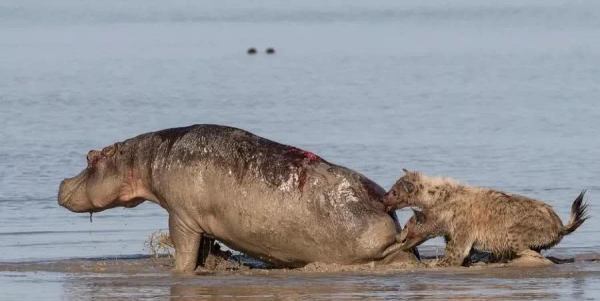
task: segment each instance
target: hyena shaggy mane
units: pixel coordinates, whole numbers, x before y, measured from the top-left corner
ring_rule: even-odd
[[[543,202],[518,195],[514,195],[490,189],[465,186],[451,179],[430,177],[416,172],[405,171],[405,175],[399,179],[387,194],[384,201],[389,210],[412,206],[423,210],[416,211],[398,237],[404,248],[412,248],[433,237],[444,236],[446,240],[445,256],[437,264],[441,266],[457,266],[463,264],[471,249],[490,252],[496,257],[505,258],[523,257],[539,262],[550,263],[538,252],[550,248],[559,243],[562,238],[576,230],[587,218],[587,204],[583,203],[584,191],[572,203],[570,220],[565,226],[551,207]]]

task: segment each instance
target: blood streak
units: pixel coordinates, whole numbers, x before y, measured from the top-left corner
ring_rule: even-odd
[[[309,151],[307,151],[294,147],[290,147],[287,153],[292,153],[299,154],[305,158],[308,159],[308,162],[314,162],[320,160],[320,157],[313,153]]]
[[[309,164],[321,160],[321,158],[315,154],[311,152],[307,151],[294,147],[290,147],[285,153],[290,153],[301,156],[302,161]],[[298,188],[301,192],[307,181],[308,177],[307,172],[304,166],[303,167],[304,163],[298,162],[295,164],[298,169]]]
[[[298,187],[298,188],[302,193],[303,189],[303,188],[306,182],[307,177],[306,170],[303,168],[301,168],[299,176]]]
[[[303,151],[304,156],[309,159],[309,163],[310,162],[316,161],[320,159],[317,155],[311,152],[305,151]]]

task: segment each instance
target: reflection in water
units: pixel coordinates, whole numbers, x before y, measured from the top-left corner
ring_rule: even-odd
[[[200,300],[222,298],[249,299],[285,299],[290,300],[307,299],[314,300],[337,299],[390,299],[403,298],[419,300],[517,300],[528,299],[551,300],[578,300],[600,297],[600,265],[595,263],[570,264],[536,269],[503,268],[478,270],[464,269],[445,271],[398,272],[391,274],[364,274],[342,273],[316,274],[308,273],[304,274],[274,270],[267,274],[261,273],[248,275],[230,274],[207,276],[191,276],[179,277],[164,273],[125,275],[95,274],[67,277],[63,285],[65,298],[72,300],[101,300],[118,298],[149,299],[156,298],[163,299],[169,297],[173,300]]]
[[[571,292],[572,293],[571,298],[573,300],[583,300],[584,298],[584,291],[586,283],[586,282],[585,278],[579,277],[572,277],[574,278],[570,279],[572,283],[572,287]]]

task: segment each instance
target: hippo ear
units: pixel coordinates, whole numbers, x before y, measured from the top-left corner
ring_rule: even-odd
[[[117,148],[117,144],[115,144],[104,148],[102,151],[102,155],[108,157],[109,157],[113,156],[116,152]]]
[[[426,215],[421,211],[413,209],[412,209],[417,223],[420,224],[421,224],[425,223],[426,219]]]

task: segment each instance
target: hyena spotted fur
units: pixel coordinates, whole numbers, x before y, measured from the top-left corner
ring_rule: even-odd
[[[564,225],[551,207],[543,202],[515,194],[510,194],[490,189],[466,186],[448,178],[429,177],[420,173],[404,170],[405,174],[394,185],[386,195],[384,202],[389,210],[411,207],[423,210],[416,211],[397,238],[406,249],[413,248],[433,237],[443,236],[446,240],[445,256],[437,264],[441,266],[456,266],[463,265],[471,250],[491,252],[495,257],[502,258],[527,257],[544,262],[550,262],[541,256],[540,251],[555,246],[565,236],[576,230],[587,218],[587,204],[583,203],[584,191],[574,200],[571,209],[571,215],[568,224]]]

